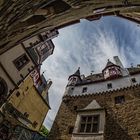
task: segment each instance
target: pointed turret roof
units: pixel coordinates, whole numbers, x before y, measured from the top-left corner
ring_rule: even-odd
[[[113,63],[108,59],[108,61],[104,69],[103,68],[103,72],[106,68],[113,66],[121,67]]]
[[[73,75],[80,76],[80,66],[78,69]]]
[[[116,64],[112,63],[108,58],[108,61],[105,68],[107,67],[114,66]]]
[[[76,76],[80,78],[81,80],[80,71],[80,66],[75,73],[69,76],[69,78],[73,76]]]

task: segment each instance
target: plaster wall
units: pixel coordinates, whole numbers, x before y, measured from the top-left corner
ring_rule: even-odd
[[[35,88],[33,84],[32,78],[29,75],[19,87],[19,89],[14,91],[14,92],[10,97],[9,99],[8,99],[10,103],[12,103],[13,106],[22,113],[24,114],[26,111],[29,115],[28,119],[33,123],[35,121],[37,122],[37,126],[35,127],[34,127],[30,124],[28,124],[28,127],[34,130],[37,130],[37,132],[40,128],[49,109],[46,103],[44,102]],[[16,94],[18,91],[20,94],[17,98]]]
[[[22,74],[24,78],[29,72],[28,69],[29,67],[31,70],[31,66],[34,66],[33,62],[31,61],[30,56],[29,58],[22,46],[20,44],[7,51],[1,55],[0,56],[0,61],[7,72],[11,77],[15,83],[19,82],[23,78],[19,75]],[[17,69],[13,62],[15,59],[22,55],[22,54],[26,54],[29,60],[29,62],[20,70]]]
[[[98,83],[89,84],[80,86],[76,86],[73,90],[74,91],[68,94],[72,95],[78,95],[91,94],[100,92],[111,91],[113,90],[122,88],[137,84],[139,84],[140,82],[140,74],[135,74],[137,75],[123,77],[118,79],[111,80],[105,81]],[[112,88],[110,89],[108,89],[107,85],[108,83],[112,83]],[[82,89],[85,87],[87,87],[87,92],[82,93]],[[135,78],[136,79],[136,83],[133,83],[131,80],[131,78]]]
[[[40,42],[40,40],[38,36],[35,36],[31,38],[26,40],[26,41],[23,42],[23,43],[26,48],[30,46],[30,43],[36,43],[36,41]]]

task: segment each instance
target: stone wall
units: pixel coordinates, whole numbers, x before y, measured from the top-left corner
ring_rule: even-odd
[[[69,134],[69,128],[74,127],[77,115],[76,109],[81,109],[85,107],[94,99],[103,107],[105,108],[106,112],[106,121],[104,133],[104,140],[139,140],[140,138],[140,86],[135,86],[133,87],[127,88],[112,92],[108,92],[96,95],[91,95],[75,97],[67,97],[63,98],[63,100],[57,115],[50,133],[50,140],[71,140],[71,138],[72,134]],[[119,95],[124,95],[125,97],[125,102],[121,104],[115,104],[114,99],[117,96],[121,96]]]
[[[33,131],[27,128],[20,125],[14,125],[8,121],[4,121],[0,123],[0,140],[47,140],[47,138],[39,133],[40,132],[34,131]]]

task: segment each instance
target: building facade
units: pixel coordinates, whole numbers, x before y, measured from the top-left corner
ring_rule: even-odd
[[[140,69],[139,65],[136,67],[124,68],[119,58],[116,56],[114,58],[115,64],[108,60],[107,64],[101,73],[93,74],[86,77],[80,75],[80,69],[77,70],[73,75],[69,76],[68,82],[63,98],[62,102],[55,120],[51,130],[50,136],[50,140],[136,140],[140,139],[140,124],[139,120],[140,116],[139,111],[140,113]]]
[[[54,49],[54,45],[51,39],[52,39],[58,35],[58,30],[54,30],[49,32],[43,32],[35,36],[30,37],[32,38],[25,39],[21,42],[6,51],[0,55],[0,111],[1,115],[0,124],[0,136],[2,140],[11,139],[11,134],[13,134],[9,132],[18,126],[21,128],[25,128],[29,130],[39,132],[47,113],[50,108],[49,104],[48,91],[52,83],[52,80],[46,80],[43,74],[40,73],[41,63],[46,59],[53,54]],[[8,128],[7,126],[8,123]]]

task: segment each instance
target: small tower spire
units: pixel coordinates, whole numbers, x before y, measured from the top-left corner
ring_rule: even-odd
[[[73,76],[77,76],[80,77],[80,67],[78,67],[77,71],[73,74],[69,77]]]
[[[69,79],[69,81],[68,85],[72,85],[70,84],[74,85],[79,82],[81,81],[80,68],[79,66],[77,70],[74,74],[73,74],[69,76],[68,81]]]
[[[68,85],[67,83],[65,94],[72,94],[73,91],[76,84],[81,82],[82,81],[80,73],[80,68],[79,66],[75,73],[69,76],[68,81]]]

